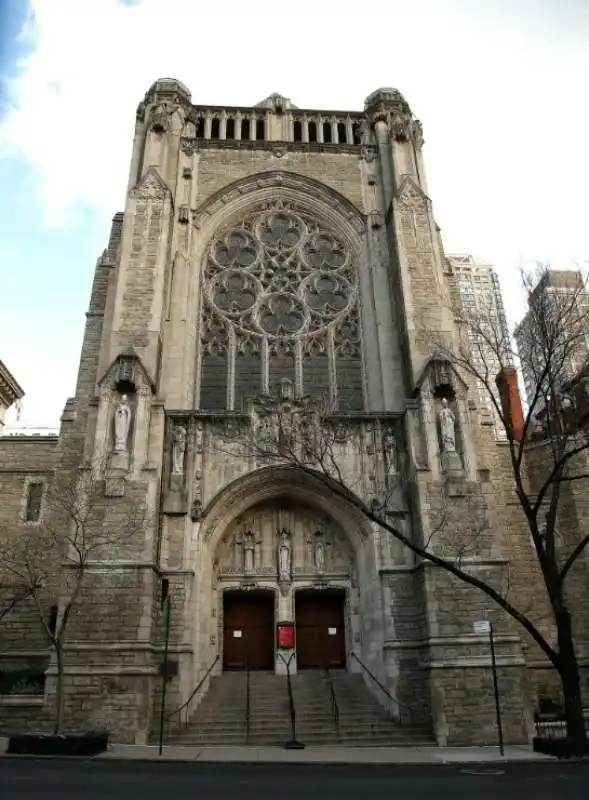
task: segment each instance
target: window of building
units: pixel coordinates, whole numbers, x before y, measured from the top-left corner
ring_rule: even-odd
[[[196,138],[204,138],[205,123],[203,117],[198,117],[196,124],[196,130],[195,132]]]
[[[295,142],[299,142],[302,141],[302,126],[300,121],[295,121],[293,128],[293,137]]]
[[[308,124],[308,130],[309,142],[317,142],[317,126],[315,121],[310,121]]]
[[[265,138],[265,121],[259,118],[256,122],[256,139],[263,141]]]
[[[345,124],[340,122],[337,126],[338,134],[338,143],[342,144],[347,142],[347,133]]]
[[[44,484],[41,482],[33,482],[28,484],[27,490],[25,516],[26,522],[35,522],[39,521],[41,515],[41,511],[44,489]]]
[[[328,122],[323,122],[323,141],[326,143],[332,143],[332,137],[331,124]]]
[[[357,145],[361,144],[361,134],[360,127],[361,127],[359,122],[355,122],[353,126],[353,144]]]
[[[228,118],[226,124],[226,139],[235,139],[235,122],[233,118]]]
[[[249,139],[250,135],[250,119],[242,119],[241,124],[241,139]]]
[[[211,126],[211,139],[218,139],[220,135],[220,122],[218,118],[213,118]]]

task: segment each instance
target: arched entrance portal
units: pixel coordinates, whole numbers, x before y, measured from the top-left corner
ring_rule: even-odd
[[[277,651],[277,625],[291,624],[295,629],[295,650],[291,664],[293,668],[345,667],[347,651],[359,630],[359,604],[355,553],[346,534],[331,516],[302,499],[281,495],[251,506],[232,520],[221,535],[214,556],[214,587],[218,626],[216,638],[221,646],[223,670],[266,669],[283,670],[284,664]]]

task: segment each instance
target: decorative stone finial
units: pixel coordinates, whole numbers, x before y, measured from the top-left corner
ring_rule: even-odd
[[[408,141],[412,133],[412,113],[409,105],[400,92],[393,88],[380,88],[369,95],[365,101],[365,110],[373,124],[383,121],[388,125],[392,139],[398,141]]]

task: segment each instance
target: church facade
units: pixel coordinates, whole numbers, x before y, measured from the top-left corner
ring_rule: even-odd
[[[362,673],[369,688],[376,678],[417,719],[426,719],[439,745],[496,742],[488,637],[472,628],[480,619],[494,622],[506,742],[528,742],[534,693],[522,632],[484,596],[419,558],[316,476],[317,452],[290,458],[278,446],[285,418],[297,427],[317,423],[343,486],[369,508],[378,508],[397,529],[445,555],[456,552],[479,575],[499,586],[532,553],[524,531],[515,530],[505,451],[467,384],[436,352],[436,341],[449,346],[458,335],[452,310],[458,294],[428,196],[423,157],[423,131],[404,98],[393,88],[373,92],[360,112],[303,111],[278,94],[251,108],[192,105],[189,89],[174,79],[155,82],[139,105],[124,214],[115,215],[109,245],[96,264],[75,396],[67,401],[57,441],[0,441],[15,514],[34,473],[42,481],[92,470],[101,482],[104,510],[96,524],[112,529],[124,504],[144,503],[152,521],[132,543],[111,549],[92,565],[67,641],[67,716],[72,727],[107,724],[115,740],[149,742],[157,725],[164,633],[161,598],[164,581],[171,603],[169,708],[183,704],[204,675],[230,670],[298,671],[328,667]],[[50,709],[55,669],[49,664],[44,698],[12,703],[14,719],[32,726]],[[1,658],[39,651],[15,621],[10,635],[0,630]]]

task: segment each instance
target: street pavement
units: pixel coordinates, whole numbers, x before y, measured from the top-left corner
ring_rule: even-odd
[[[555,761],[437,765],[383,765],[241,764],[157,761],[36,759],[15,757],[0,759],[0,800],[96,800],[106,798],[110,800],[171,800],[184,796],[207,800],[277,800],[318,800],[336,796],[340,800],[392,800],[439,800],[446,797],[455,800],[519,800],[529,797],[535,800],[555,800],[562,797],[568,800],[586,800],[589,796],[589,762],[562,764]]]

